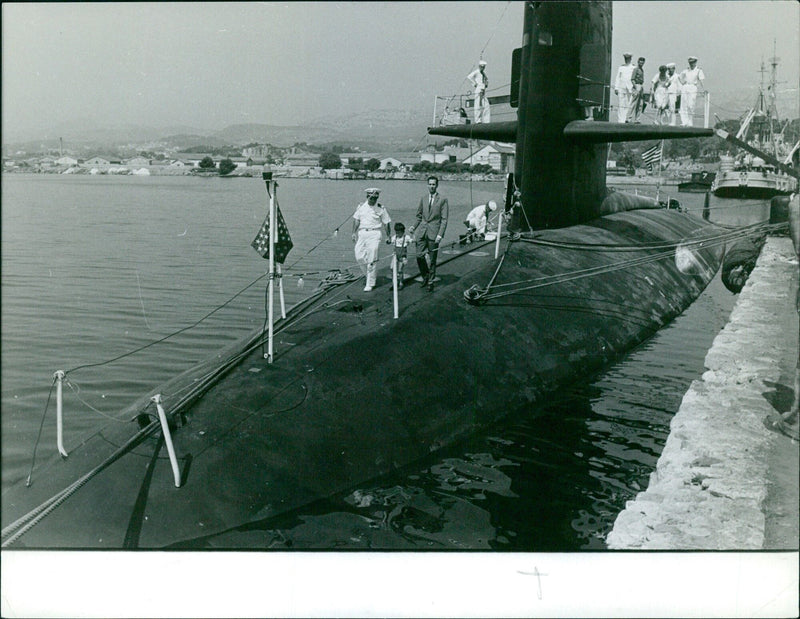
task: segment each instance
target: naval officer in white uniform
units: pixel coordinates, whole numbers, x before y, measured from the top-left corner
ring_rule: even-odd
[[[378,256],[381,238],[381,229],[385,226],[387,238],[391,237],[390,217],[387,211],[378,201],[380,189],[374,187],[365,189],[367,200],[359,205],[353,215],[353,228],[352,239],[355,244],[354,250],[356,259],[362,271],[366,278],[364,291],[368,292],[372,290],[376,283]]]

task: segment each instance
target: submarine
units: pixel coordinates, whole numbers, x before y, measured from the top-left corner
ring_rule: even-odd
[[[501,253],[495,259],[491,243],[478,243],[442,258],[437,267],[438,282],[433,292],[415,285],[410,271],[397,320],[392,316],[389,286],[384,282],[365,295],[358,279],[333,280],[296,305],[274,324],[275,348],[270,364],[264,359],[264,328],[147,394],[124,411],[125,424],[109,424],[68,447],[68,458],[56,453],[36,468],[32,486],[21,481],[2,492],[2,547],[12,549],[220,549],[258,545],[259,531],[281,516],[429,457],[444,447],[486,429],[522,407],[545,400],[556,389],[600,369],[657,332],[691,304],[717,273],[729,232],[681,210],[664,208],[653,199],[608,190],[604,179],[608,142],[709,136],[709,129],[617,124],[608,121],[612,2],[525,2],[522,46],[514,52],[512,94],[518,121],[431,128],[430,133],[516,143],[515,169],[504,208],[511,226],[500,238]]]

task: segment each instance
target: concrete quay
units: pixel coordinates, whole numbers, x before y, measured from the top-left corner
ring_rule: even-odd
[[[680,550],[798,550],[798,429],[797,414],[789,425],[782,418],[794,406],[800,330],[797,307],[799,260],[789,237],[769,237],[724,329],[717,335],[705,359],[706,373],[692,383],[671,423],[670,433],[646,491],[639,493],[618,516],[606,540],[609,549]]]

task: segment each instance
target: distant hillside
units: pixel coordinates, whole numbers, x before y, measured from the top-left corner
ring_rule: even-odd
[[[252,142],[269,143],[278,146],[290,146],[298,142],[317,144],[333,142],[350,143],[367,141],[390,145],[407,143],[409,141],[418,141],[424,136],[428,123],[427,116],[415,112],[396,110],[377,110],[350,115],[323,117],[301,126],[279,126],[263,124],[242,124],[232,125],[214,133],[213,136],[233,144],[244,144]]]
[[[34,135],[24,135],[8,131],[3,137],[4,147],[41,146],[57,148],[61,137],[66,148],[99,146],[157,144],[167,148],[179,148],[199,144],[212,146],[243,145],[250,143],[268,143],[278,146],[290,146],[299,142],[314,144],[337,143],[391,148],[410,148],[421,140],[430,121],[425,113],[397,110],[378,110],[356,114],[323,117],[303,125],[283,126],[264,124],[235,124],[216,131],[210,131],[187,126],[157,127],[127,124],[113,125],[98,123],[86,117],[41,130]]]
[[[157,128],[150,126],[134,124],[118,124],[102,123],[90,118],[81,118],[57,124],[26,135],[10,127],[4,132],[3,139],[4,144],[18,142],[49,142],[53,140],[58,141],[60,137],[66,143],[116,143],[121,144],[132,142],[154,141],[165,135],[203,133],[203,131],[195,127],[177,125]]]

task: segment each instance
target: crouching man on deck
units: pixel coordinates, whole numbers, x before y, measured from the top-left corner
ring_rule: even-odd
[[[491,199],[488,203],[477,206],[469,212],[464,222],[468,230],[467,235],[460,235],[460,244],[463,245],[467,243],[484,240],[488,224],[488,216],[497,209],[497,203]]]

